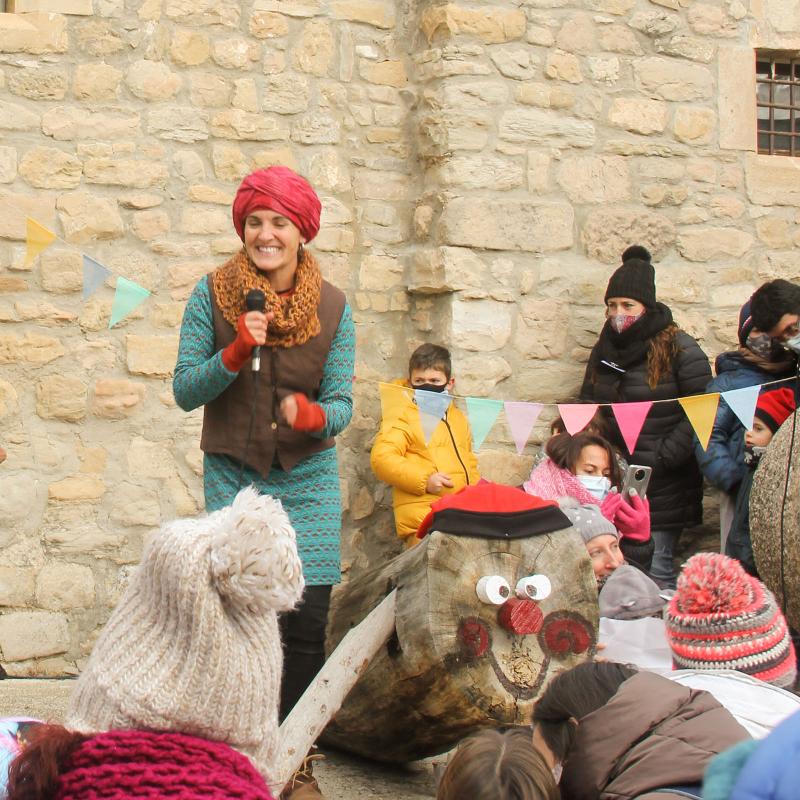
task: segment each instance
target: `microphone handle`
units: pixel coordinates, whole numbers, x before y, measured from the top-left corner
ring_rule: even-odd
[[[251,358],[251,366],[252,372],[260,372],[261,346],[259,345],[255,345],[252,351]]]

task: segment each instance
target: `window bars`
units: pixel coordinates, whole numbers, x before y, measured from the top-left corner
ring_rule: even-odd
[[[758,153],[800,156],[800,58],[794,58],[788,55],[758,53],[756,65]]]

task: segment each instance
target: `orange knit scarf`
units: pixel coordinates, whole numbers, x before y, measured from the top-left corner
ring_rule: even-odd
[[[267,277],[256,269],[244,251],[240,251],[227,262],[212,273],[212,282],[215,300],[224,317],[235,329],[240,315],[246,311],[245,298],[250,289],[259,289],[264,292],[266,299],[265,311],[274,313],[274,319],[269,322],[265,346],[289,347],[302,344],[317,335],[321,329],[318,313],[322,280],[317,260],[305,249],[298,261],[293,294],[282,299],[273,289]]]

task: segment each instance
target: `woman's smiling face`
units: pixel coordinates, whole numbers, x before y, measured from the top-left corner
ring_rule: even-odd
[[[298,247],[305,241],[296,225],[286,217],[279,213],[269,209],[256,209],[249,213],[244,222],[244,242],[247,255],[258,270],[266,274],[277,290],[291,288],[297,264]]]

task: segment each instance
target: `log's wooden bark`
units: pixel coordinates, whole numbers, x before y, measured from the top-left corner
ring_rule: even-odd
[[[325,742],[373,759],[400,762],[442,753],[478,727],[505,724],[529,724],[534,703],[550,676],[595,654],[598,620],[597,587],[584,543],[572,528],[519,540],[482,539],[434,533],[386,565],[355,578],[341,587],[333,601],[328,630],[329,651],[392,590],[397,589],[395,634],[380,648],[325,732]],[[553,591],[546,599],[505,608],[505,618],[526,611],[522,633],[513,633],[500,623],[501,607],[482,603],[475,592],[480,577],[499,574],[509,583],[512,598],[518,579],[539,573],[549,577]]]
[[[756,564],[760,578],[773,593],[793,628],[800,629],[800,421],[793,413],[777,432],[761,459],[754,476],[750,497],[750,532]]]
[[[368,666],[376,650],[384,645],[394,629],[397,591],[393,591],[358,625],[347,633],[281,725],[279,731],[279,749],[275,761],[273,787],[278,787],[277,795],[287,784],[324,728],[339,708],[344,698]]]

